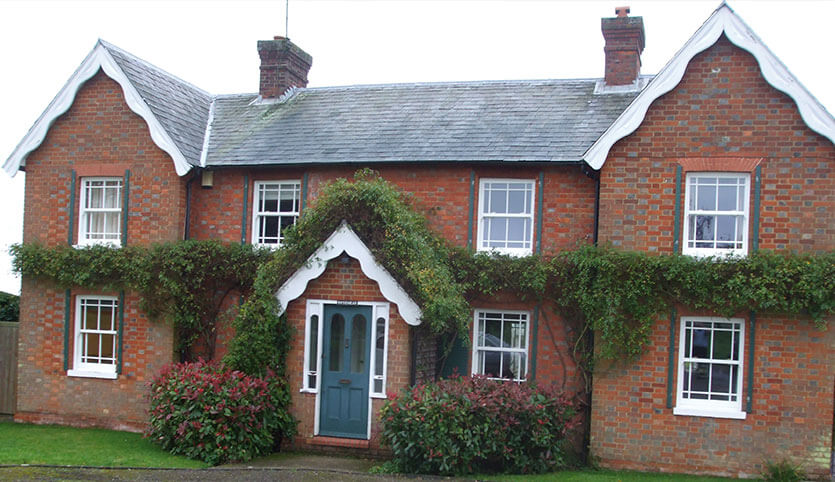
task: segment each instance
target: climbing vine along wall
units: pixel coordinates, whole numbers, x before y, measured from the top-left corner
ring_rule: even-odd
[[[654,321],[678,304],[727,316],[750,311],[807,317],[822,326],[835,309],[835,254],[755,253],[745,258],[699,259],[679,255],[657,256],[586,245],[551,258],[490,255],[453,247],[429,229],[425,219],[415,208],[413,199],[369,170],[358,172],[353,180],[338,179],[324,187],[315,202],[286,234],[284,245],[272,252],[236,245],[225,245],[212,241],[188,241],[145,247],[46,247],[34,244],[13,246],[15,271],[67,287],[136,291],[143,297],[143,309],[154,318],[163,318],[173,322],[183,358],[188,358],[196,341],[207,339],[230,292],[248,295],[235,320],[236,333],[225,362],[249,374],[262,374],[269,366],[282,371],[290,333],[278,313],[275,291],[324,241],[345,220],[406,291],[422,307],[423,319],[434,334],[461,334],[465,340],[471,317],[469,300],[509,291],[524,300],[551,300],[565,319],[578,322],[575,359],[591,370],[594,361],[582,340],[595,332],[595,358],[630,361],[641,355]]]

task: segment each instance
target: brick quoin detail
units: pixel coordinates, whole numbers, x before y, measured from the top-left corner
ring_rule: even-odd
[[[833,205],[835,149],[828,140],[807,128],[791,99],[764,82],[755,59],[722,37],[715,45],[693,58],[679,86],[653,102],[640,128],[614,145],[601,172],[599,241],[627,250],[672,253],[675,203],[679,201],[683,214],[684,188],[675,200],[675,173],[677,164],[686,172],[705,171],[751,172],[758,164],[761,168],[760,249],[817,252],[835,250],[835,210]],[[592,452],[607,467],[739,476],[759,474],[765,460],[793,459],[811,475],[828,475],[832,435],[833,380],[831,367],[835,364],[833,327],[819,332],[809,320],[757,316],[752,412],[744,421],[675,415],[666,406],[670,315],[657,320],[647,352],[636,364],[595,375],[592,415]],[[745,369],[747,374],[748,312],[739,314],[746,322]],[[708,312],[690,313],[680,306],[678,315],[717,316]],[[677,324],[674,359],[677,365],[679,328]],[[745,376],[742,391],[748,390]]]

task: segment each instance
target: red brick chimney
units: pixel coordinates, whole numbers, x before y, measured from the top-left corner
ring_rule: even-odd
[[[259,94],[265,99],[281,97],[290,87],[306,87],[308,82],[307,76],[312,64],[312,57],[286,38],[281,36],[275,36],[274,40],[258,41],[257,46],[259,55],[261,59],[260,72],[260,81]]]
[[[645,37],[642,17],[628,17],[629,7],[618,7],[614,18],[601,18],[602,30],[605,41],[605,84],[609,86],[628,85],[636,81],[639,77],[641,63],[640,56],[644,48]]]

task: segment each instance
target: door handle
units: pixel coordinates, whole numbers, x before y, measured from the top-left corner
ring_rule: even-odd
[[[341,384],[350,384],[351,382],[351,380],[349,379],[340,379],[339,382]]]

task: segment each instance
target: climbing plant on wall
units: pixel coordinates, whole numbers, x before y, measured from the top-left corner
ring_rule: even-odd
[[[280,317],[275,293],[279,287],[345,219],[383,265],[422,309],[422,318],[434,334],[461,334],[465,340],[471,317],[470,301],[504,292],[535,302],[552,301],[564,319],[577,322],[575,346],[581,362],[594,362],[583,339],[595,334],[595,358],[629,360],[639,357],[648,342],[653,323],[676,305],[711,311],[727,316],[749,311],[807,317],[822,326],[835,309],[835,253],[802,254],[759,252],[744,258],[698,259],[680,255],[665,256],[621,251],[610,247],[583,246],[549,258],[537,256],[515,257],[477,253],[453,247],[430,229],[415,200],[371,171],[359,171],[353,180],[338,179],[323,187],[312,206],[305,210],[279,249],[271,252],[238,245],[226,245],[212,241],[188,241],[145,247],[114,248],[98,246],[77,249],[26,244],[13,246],[15,270],[62,286],[135,291],[143,298],[143,308],[152,316],[173,322],[183,354],[211,330],[231,291],[248,295],[235,320],[236,333],[226,359],[228,365],[251,374],[260,374],[270,366],[281,371],[290,334]]]

